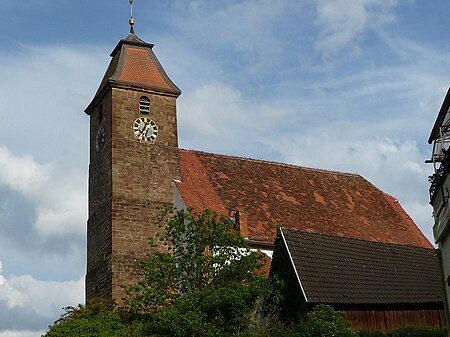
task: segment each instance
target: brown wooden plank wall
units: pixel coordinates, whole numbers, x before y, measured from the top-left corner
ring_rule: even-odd
[[[418,326],[437,327],[441,328],[446,327],[445,318],[445,314],[443,309],[424,309],[420,310],[370,310],[366,311],[346,310],[343,311],[343,317],[352,322],[352,327],[355,332],[363,329],[367,329],[371,331],[377,331],[386,332],[399,327],[406,326]]]

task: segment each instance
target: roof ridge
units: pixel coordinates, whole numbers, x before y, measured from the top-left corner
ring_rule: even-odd
[[[382,246],[394,246],[400,248],[400,247],[405,248],[405,247],[417,249],[421,249],[434,252],[437,250],[434,248],[429,248],[421,246],[416,246],[409,244],[404,244],[388,242],[374,241],[359,238],[334,235],[315,232],[311,232],[303,230],[292,229],[285,227],[281,227],[280,230],[282,231],[286,231],[305,233],[308,235],[324,236],[328,237],[341,239],[345,240],[358,241],[372,244]]]
[[[187,149],[183,149],[179,148],[180,151],[190,152],[203,155],[207,155],[213,157],[218,157],[236,159],[265,164],[276,165],[276,166],[294,168],[301,168],[306,170],[319,172],[331,174],[337,174],[347,176],[355,177],[359,177],[367,181],[364,177],[356,173],[352,173],[332,170],[316,168],[298,165],[269,160],[259,159],[247,157],[242,157],[233,155],[217,154],[203,151],[199,150]]]

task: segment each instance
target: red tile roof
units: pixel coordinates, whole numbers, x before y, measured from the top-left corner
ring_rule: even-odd
[[[272,242],[276,235],[276,226],[305,231],[380,242],[400,244],[429,248],[433,248],[430,243],[395,199],[379,189],[359,175],[322,170],[265,161],[184,150],[180,150],[180,162],[182,182],[175,182],[186,205],[197,210],[209,208],[228,217],[237,211],[246,213],[248,239],[257,241]]]
[[[155,63],[152,60],[148,49],[141,49],[137,47],[128,47],[126,50],[126,55],[124,55],[123,66],[117,80],[153,87],[156,87],[171,90],[172,88],[166,81],[161,74]]]
[[[103,90],[107,84],[114,85],[116,84],[144,88],[165,93],[170,95],[179,96],[181,93],[180,89],[172,82],[165,72],[152,50],[153,45],[145,42],[134,34],[129,34],[127,38],[120,41],[111,53],[112,59],[97,91],[92,101],[86,109],[86,113],[89,114],[95,102],[101,95]]]

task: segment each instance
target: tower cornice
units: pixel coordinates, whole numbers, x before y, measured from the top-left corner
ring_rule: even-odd
[[[127,45],[138,46],[151,49],[154,47],[154,44],[148,43],[139,38],[138,36],[133,33],[130,33],[125,39],[121,39],[109,56],[114,57],[121,49],[122,45],[127,44]]]

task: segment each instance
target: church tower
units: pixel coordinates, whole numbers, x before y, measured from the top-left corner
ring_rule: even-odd
[[[110,299],[121,300],[123,293],[120,286],[136,280],[140,273],[140,262],[149,250],[148,239],[158,233],[157,218],[164,207],[173,204],[173,179],[179,179],[179,157],[177,133],[176,99],[182,93],[166,74],[152,50],[153,45],[143,41],[135,35],[133,27],[134,21],[132,17],[130,21],[131,29],[127,38],[121,40],[111,53],[112,59],[101,83],[92,101],[85,111],[90,117],[89,216],[87,227],[87,254],[86,303],[98,299]]]

